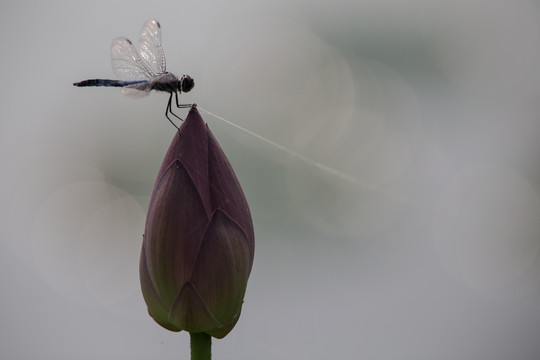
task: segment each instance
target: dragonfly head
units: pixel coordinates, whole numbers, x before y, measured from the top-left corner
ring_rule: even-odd
[[[194,86],[194,80],[188,75],[183,75],[180,80],[178,86],[178,87],[181,92],[189,92]]]

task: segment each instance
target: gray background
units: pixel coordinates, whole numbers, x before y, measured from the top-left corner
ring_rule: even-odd
[[[72,87],[72,82],[95,77],[113,78],[109,56],[111,39],[123,35],[136,42],[142,24],[151,17],[161,21],[169,71],[194,76],[197,86],[182,98],[356,179],[350,182],[293,157],[210,116],[203,115],[231,161],[250,204],[256,232],[256,255],[241,319],[226,339],[214,341],[214,359],[340,359],[537,360],[540,355],[540,197],[540,66],[540,4],[527,0],[387,1],[94,1],[8,1],[1,4],[0,177],[0,354],[3,359],[189,359],[189,335],[164,331],[148,317],[138,284],[138,260],[148,200],[157,171],[175,131],[163,116],[166,94],[154,94],[136,101],[123,96],[118,89]]]

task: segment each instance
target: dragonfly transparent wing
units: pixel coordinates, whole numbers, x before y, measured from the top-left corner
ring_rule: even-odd
[[[139,53],[153,73],[158,74],[165,72],[166,68],[166,62],[161,39],[161,27],[158,21],[151,19],[145,23],[141,31],[139,42]]]
[[[129,81],[132,80],[148,80],[155,76],[155,74],[140,56],[132,42],[126,38],[117,38],[113,40],[111,47],[111,61],[113,70],[116,76],[121,80]]]
[[[142,83],[129,85],[122,87],[122,93],[127,96],[133,98],[140,98],[148,95],[152,89],[151,86],[150,82],[144,82],[146,83]]]

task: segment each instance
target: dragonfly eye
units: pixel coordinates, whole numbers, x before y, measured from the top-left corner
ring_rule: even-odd
[[[181,78],[179,85],[179,90],[181,90],[181,92],[189,92],[194,86],[194,80],[188,75],[183,75]]]

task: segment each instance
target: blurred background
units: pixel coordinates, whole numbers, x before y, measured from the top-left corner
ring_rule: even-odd
[[[157,93],[136,101],[123,96],[118,88],[74,88],[71,83],[89,78],[115,78],[110,66],[110,44],[114,37],[125,36],[136,42],[143,23],[151,17],[161,21],[168,70],[178,75],[189,74],[197,81],[194,89],[181,97],[307,157],[345,174],[346,179],[296,158],[202,112],[233,166],[250,204],[256,235],[255,260],[240,321],[226,338],[214,341],[214,359],[342,359],[535,360],[540,358],[540,65],[540,3],[530,0],[243,1],[94,1],[8,1],[1,4],[2,84],[0,92],[0,275],[1,297],[0,354],[3,359],[189,359],[189,335],[162,330],[147,314],[138,281],[138,261],[148,201],[157,171],[175,131],[164,116],[167,94]]]

